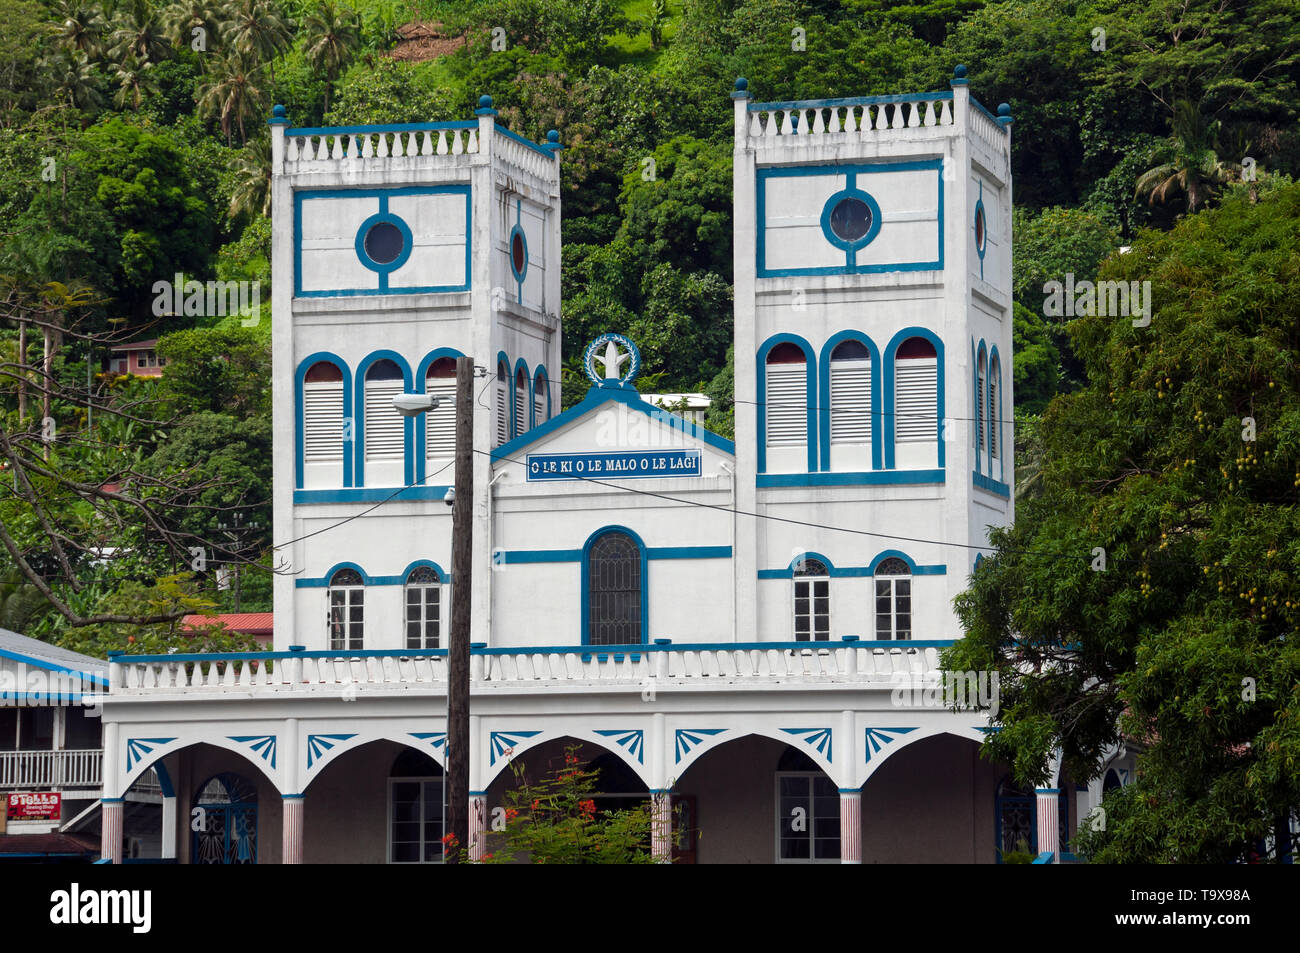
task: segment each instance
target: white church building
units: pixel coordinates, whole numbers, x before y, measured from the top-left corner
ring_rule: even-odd
[[[154,767],[164,790],[163,857],[193,863],[432,862],[442,860],[446,661],[451,602],[472,599],[471,792],[475,853],[481,853],[517,763],[535,778],[576,742],[600,770],[602,796],[674,811],[680,839],[655,838],[656,854],[682,862],[994,862],[1016,847],[1059,857],[1102,785],[1016,789],[1006,768],[978,757],[988,712],[950,709],[932,690],[941,650],[963,634],[952,609],[994,527],[1013,521],[1010,110],[979,105],[960,66],[944,92],[796,102],[756,102],[738,79],[734,99],[735,443],[640,399],[636,343],[615,333],[587,346],[588,396],[561,413],[559,135],[537,144],[503,127],[485,95],[472,121],[296,129],[279,106],[273,115],[274,523],[278,559],[273,650],[243,655],[114,656],[104,708],[103,856],[121,860],[122,798]],[[453,401],[412,419],[393,410],[397,393],[453,394],[455,357],[475,359],[473,587],[463,594],[450,572]]]

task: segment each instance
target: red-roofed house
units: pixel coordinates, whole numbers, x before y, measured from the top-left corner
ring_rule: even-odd
[[[215,620],[224,623],[227,630],[254,636],[260,644],[270,646],[272,642],[273,626],[273,612],[257,612],[253,613],[242,613],[220,614],[214,616],[186,615],[182,621],[187,628],[196,628],[210,623]]]

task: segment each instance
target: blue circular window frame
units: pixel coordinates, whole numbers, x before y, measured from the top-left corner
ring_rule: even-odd
[[[981,261],[985,258],[987,243],[987,218],[981,198],[976,201],[973,223],[973,229],[977,254]]]
[[[382,274],[389,274],[404,265],[413,251],[413,238],[411,230],[403,219],[391,213],[381,212],[373,215],[364,220],[358,230],[355,240],[355,251],[361,264],[369,270]],[[382,223],[391,224],[399,230],[403,239],[403,249],[393,261],[386,263],[375,262],[365,250],[365,239],[372,227]]]
[[[853,251],[863,248],[872,242],[880,232],[882,223],[880,206],[874,198],[868,193],[856,188],[848,188],[831,195],[824,206],[820,221],[821,228],[828,241],[834,246],[847,251]],[[833,209],[842,201],[851,198],[864,202],[870,210],[872,219],[871,225],[866,233],[860,238],[854,241],[847,241],[834,234],[830,226],[830,220]]]
[[[511,271],[517,282],[522,284],[528,271],[529,265],[529,253],[527,235],[519,224],[515,224],[511,229],[508,240],[507,253]],[[524,265],[522,270],[515,270],[513,253],[514,239],[517,234],[523,243],[524,257]]]

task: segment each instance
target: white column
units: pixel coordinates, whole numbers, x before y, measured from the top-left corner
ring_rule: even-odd
[[[106,859],[113,864],[121,864],[123,857],[123,823],[124,805],[121,798],[106,798],[101,801],[102,828],[101,845],[101,859]]]
[[[1053,863],[1059,863],[1059,788],[1036,788],[1038,844],[1037,848],[1039,853],[1051,851],[1054,856]]]
[[[282,796],[283,814],[282,849],[282,864],[303,864],[305,796],[301,794]]]
[[[177,837],[178,799],[174,796],[164,796],[162,800],[162,821],[161,850],[160,855],[162,859],[175,859],[177,855]]]
[[[652,813],[652,855],[656,863],[672,863],[672,812],[670,791],[661,789],[651,791]]]
[[[472,791],[469,798],[469,855],[471,861],[481,861],[485,852],[487,829],[487,801],[486,792]]]
[[[840,811],[840,847],[842,864],[862,864],[861,795],[861,789],[839,789]]]

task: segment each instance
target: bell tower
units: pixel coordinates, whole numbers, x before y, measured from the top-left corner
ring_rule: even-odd
[[[328,639],[348,640],[321,622],[335,612],[336,589],[348,609],[350,596],[334,579],[338,571],[357,585],[403,584],[416,564],[432,571],[439,585],[449,583],[450,517],[440,502],[453,478],[455,357],[466,354],[485,370],[475,416],[476,564],[490,563],[488,535],[477,531],[477,521],[486,520],[491,449],[560,412],[560,221],[558,133],[537,144],[500,125],[490,96],[482,96],[473,119],[445,122],[314,128],[292,127],[282,105],[272,115],[274,450],[276,539],[301,540],[317,528],[341,523],[325,536],[291,544],[279,553],[292,569],[276,578],[276,644],[326,648]],[[369,597],[362,648],[399,648],[405,621],[400,600]],[[396,413],[391,399],[402,392],[447,396],[438,408],[409,419]],[[475,588],[475,639],[486,641],[490,579]],[[344,521],[382,500],[386,506],[364,520]]]
[[[1012,368],[1010,106],[991,113],[970,96],[965,67],[957,66],[947,91],[827,100],[755,102],[744,79],[736,80],[734,103],[736,445],[740,509],[778,518],[741,521],[754,538],[737,547],[736,565],[741,633],[773,640],[857,636],[863,639],[941,639],[960,634],[950,600],[963,589],[989,525],[1008,525],[1013,517],[1011,444]]]

